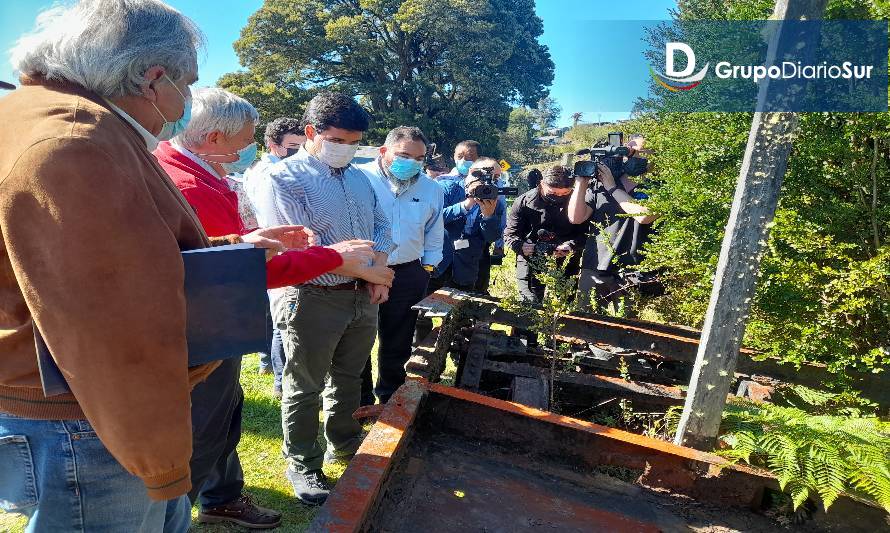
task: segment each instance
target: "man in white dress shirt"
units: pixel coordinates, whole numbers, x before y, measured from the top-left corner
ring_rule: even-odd
[[[379,339],[376,387],[372,387],[371,365],[369,360],[363,373],[362,404],[373,404],[375,397],[383,404],[405,380],[406,375],[404,367],[410,356],[412,340],[418,313],[410,308],[424,298],[431,273],[442,259],[444,229],[442,215],[444,200],[444,190],[422,171],[428,144],[427,138],[419,128],[402,126],[390,131],[375,160],[357,167],[367,175],[374,189],[380,206],[389,218],[395,249],[388,257],[388,266],[396,272],[387,302],[380,304],[378,318],[378,335]]]

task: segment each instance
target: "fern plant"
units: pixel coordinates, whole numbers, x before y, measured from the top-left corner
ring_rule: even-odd
[[[790,494],[795,510],[812,495],[818,495],[826,510],[843,492],[873,500],[890,513],[890,425],[874,417],[858,417],[827,415],[814,415],[798,408],[736,400],[725,406],[720,441],[728,447],[716,453],[735,461],[744,461],[755,466],[765,467],[777,476],[781,488]]]

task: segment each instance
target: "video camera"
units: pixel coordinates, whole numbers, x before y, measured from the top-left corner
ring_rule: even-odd
[[[483,167],[470,170],[470,174],[472,177],[482,181],[481,185],[477,186],[472,193],[466,196],[479,200],[492,200],[501,195],[508,196],[516,196],[518,193],[518,187],[498,187],[494,182],[494,167]]]
[[[541,228],[537,232],[537,240],[535,244],[534,254],[540,254],[549,255],[553,253],[559,245],[560,243],[556,242],[556,233]]]
[[[608,146],[580,150],[575,155],[590,155],[590,159],[576,162],[573,170],[574,176],[597,178],[599,173],[597,163],[601,162],[608,167],[612,174],[616,179],[625,174],[632,176],[639,176],[646,172],[647,160],[639,157],[629,158],[627,162],[623,159],[630,156],[630,149],[623,145],[623,132],[613,132],[608,134]]]

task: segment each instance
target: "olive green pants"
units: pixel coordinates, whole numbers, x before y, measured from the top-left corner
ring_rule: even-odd
[[[353,455],[360,445],[361,425],[351,416],[360,405],[362,373],[374,344],[377,328],[378,306],[370,304],[368,290],[334,290],[310,286],[289,288],[278,314],[279,324],[285,327],[283,338],[286,357],[282,383],[282,399],[283,453],[290,467],[299,472],[321,469],[325,448],[319,441],[319,411],[322,406],[320,395],[324,397],[324,431],[328,446],[336,456]]]

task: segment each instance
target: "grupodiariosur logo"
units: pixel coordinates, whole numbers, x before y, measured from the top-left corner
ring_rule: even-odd
[[[655,71],[650,64],[650,73],[655,81],[661,86],[673,92],[684,91],[692,89],[699,85],[706,74],[709,67],[708,62],[698,72],[694,74],[696,63],[695,53],[688,44],[680,42],[667,42],[665,46],[665,70],[663,74]],[[686,67],[679,71],[675,69],[675,53],[680,52],[686,56]]]

